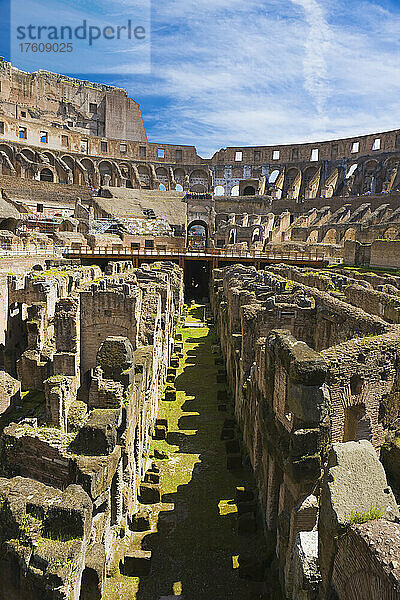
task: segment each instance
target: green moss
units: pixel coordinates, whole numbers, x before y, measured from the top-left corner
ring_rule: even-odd
[[[103,596],[105,600],[152,598],[173,594],[199,598],[240,598],[244,600],[255,600],[254,588],[248,582],[239,579],[233,567],[233,556],[246,556],[255,560],[263,555],[264,543],[261,532],[239,537],[236,530],[237,508],[233,500],[236,485],[254,488],[251,470],[247,467],[238,472],[227,471],[225,446],[220,437],[223,422],[231,413],[219,413],[217,403],[217,391],[226,387],[216,383],[217,368],[210,347],[217,342],[213,328],[181,327],[176,331],[183,336],[183,358],[179,363],[175,385],[177,393],[177,401],[161,401],[158,417],[168,419],[168,440],[151,440],[150,457],[155,449],[166,452],[170,459],[157,461],[160,472],[161,503],[152,506],[152,532],[146,540],[146,534],[134,534],[129,549],[146,548],[154,535],[157,540],[157,560],[152,577],[140,579],[124,577],[115,562],[112,577],[107,579]],[[203,306],[190,306],[188,320],[196,323],[203,320]]]
[[[372,508],[369,510],[360,509],[354,510],[351,514],[346,520],[346,525],[360,524],[368,522],[372,520],[375,520],[383,517],[384,513],[383,509],[377,506]]]

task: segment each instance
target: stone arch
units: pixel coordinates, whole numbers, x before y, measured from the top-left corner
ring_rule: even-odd
[[[337,233],[336,229],[331,228],[324,234],[323,238],[322,243],[332,244],[336,244],[337,242]]]
[[[303,189],[302,194],[305,199],[315,198],[318,194],[319,182],[320,177],[318,175],[320,172],[320,167],[314,166],[309,166],[304,170],[303,175],[303,180],[302,185]]]
[[[207,173],[203,170],[198,169],[191,172],[189,179],[190,189],[191,191],[206,192],[208,188],[208,177]]]
[[[167,169],[164,167],[158,167],[156,170],[157,179],[159,180],[160,184],[164,185],[166,191],[167,190],[169,189],[169,175]]]
[[[225,195],[225,191],[224,186],[220,185],[217,185],[214,190],[214,195],[217,196],[221,196]]]
[[[399,235],[400,231],[399,228],[392,226],[391,226],[383,233],[383,237],[390,240],[399,239]]]
[[[175,187],[175,191],[182,192],[184,191],[183,186],[179,183],[177,183]]]
[[[237,229],[236,227],[232,227],[228,230],[227,235],[227,243],[230,244],[234,244],[236,243],[237,235]]]
[[[0,152],[4,152],[7,156],[12,163],[14,159],[14,154],[12,148],[6,144],[0,144]]]
[[[186,174],[183,168],[176,168],[174,171],[174,179],[177,184],[180,184],[184,189],[185,184]]]
[[[255,226],[254,227],[252,233],[252,237],[251,239],[253,244],[257,242],[262,241],[262,227],[259,225]]]
[[[64,163],[72,170],[70,171],[74,171],[75,165],[75,160],[69,155],[63,155],[61,158]]]
[[[374,160],[368,160],[364,165],[364,175],[363,179],[362,188],[363,193],[375,193],[377,187],[376,182],[377,184],[377,176],[376,178],[378,167],[378,161]]]
[[[29,148],[23,148],[20,153],[27,159],[32,162],[37,162],[36,155],[36,153],[32,150]]]
[[[269,175],[268,182],[271,184],[275,184],[280,174],[280,170],[276,169]]]
[[[345,178],[348,179],[354,175],[358,168],[358,163],[354,163],[348,167]]]
[[[143,188],[150,189],[151,178],[150,177],[150,172],[149,168],[145,165],[142,164],[137,167],[139,175],[140,183]]]
[[[318,241],[319,232],[318,229],[314,229],[312,230],[311,230],[307,238],[306,242],[309,243],[317,243]]]
[[[236,185],[232,187],[231,192],[231,196],[239,196],[239,185]]]
[[[343,242],[348,240],[355,241],[356,239],[356,229],[354,228],[349,228],[343,233],[345,234],[341,237],[341,241],[343,241]]]
[[[99,168],[101,185],[108,185],[112,186],[113,184],[113,169],[112,165],[110,161],[109,161],[104,160],[99,163]]]
[[[200,247],[201,245],[204,249],[208,247],[209,232],[209,228],[207,223],[204,220],[198,219],[191,221],[187,228],[187,243],[188,247],[193,247],[195,241]]]
[[[5,144],[0,144],[0,174],[11,175],[15,174],[15,167],[14,154],[12,148]]]
[[[54,182],[54,174],[52,170],[47,167],[44,168],[40,170],[40,181],[50,182]]]
[[[46,151],[41,153],[43,157],[47,158],[49,162],[47,163],[51,165],[51,166],[55,166],[56,159],[54,154],[53,153],[49,151]]]
[[[243,193],[244,196],[252,196],[256,194],[256,190],[254,186],[249,185],[244,188]]]
[[[301,171],[297,168],[293,167],[288,169],[285,176],[284,187],[284,197],[292,199],[297,199],[299,195],[301,179]]]

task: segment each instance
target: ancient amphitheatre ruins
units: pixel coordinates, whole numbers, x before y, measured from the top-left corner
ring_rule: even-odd
[[[206,600],[400,600],[400,130],[346,139],[294,145],[226,148],[203,160],[194,147],[148,142],[139,105],[122,89],[44,72],[26,73],[1,60],[0,75],[0,600]]]

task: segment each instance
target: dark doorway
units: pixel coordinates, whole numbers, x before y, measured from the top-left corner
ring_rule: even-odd
[[[256,191],[254,187],[252,186],[246,186],[243,193],[244,196],[255,195]]]
[[[187,244],[190,249],[195,250],[203,251],[207,247],[208,243],[208,229],[207,225],[204,221],[198,220],[190,223],[187,230]]]
[[[207,261],[186,260],[185,265],[185,297],[187,301],[192,300],[201,300],[209,297],[209,282],[210,266]]]

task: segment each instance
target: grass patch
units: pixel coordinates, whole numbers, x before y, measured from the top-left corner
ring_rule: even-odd
[[[383,517],[384,513],[383,509],[380,507],[373,507],[369,510],[359,509],[353,511],[346,521],[346,525],[360,524],[379,519]]]

